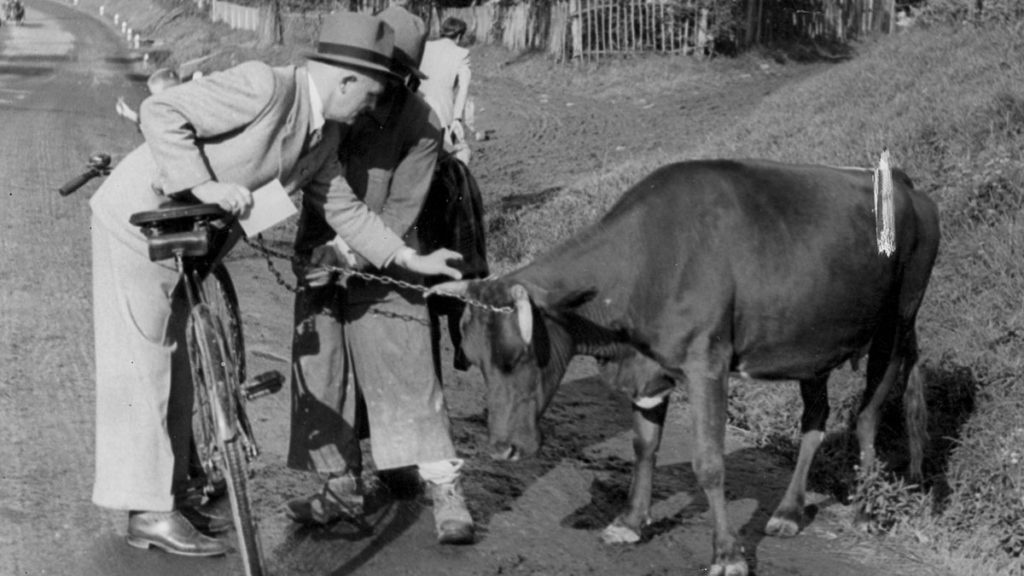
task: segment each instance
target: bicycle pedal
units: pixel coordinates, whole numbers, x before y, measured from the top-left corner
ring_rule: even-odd
[[[285,377],[278,371],[272,370],[258,375],[245,382],[242,386],[242,390],[245,395],[247,400],[251,400],[280,391],[283,386]]]

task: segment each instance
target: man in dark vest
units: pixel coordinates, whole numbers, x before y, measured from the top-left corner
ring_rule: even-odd
[[[438,541],[447,545],[473,542],[473,523],[462,494],[459,459],[453,445],[424,297],[420,292],[350,277],[343,289],[315,271],[297,270],[298,276],[310,279],[310,288],[296,295],[293,352],[293,403],[289,466],[327,475],[320,492],[288,501],[285,514],[303,524],[326,524],[341,520],[359,521],[364,511],[363,459],[360,449],[361,434],[368,426],[374,463],[379,471],[415,466],[432,499]],[[427,33],[423,21],[403,9],[392,7],[377,15],[395,29],[397,70],[406,82],[391,85],[378,107],[353,125],[339,147],[339,156],[352,189],[393,231],[415,248],[420,243],[416,224],[432,181],[443,134],[436,115],[408,84],[422,74],[417,70]],[[301,214],[296,252],[314,256],[315,263],[360,268],[364,262],[343,244],[315,212]],[[384,274],[420,285],[425,278],[393,268],[384,269]]]

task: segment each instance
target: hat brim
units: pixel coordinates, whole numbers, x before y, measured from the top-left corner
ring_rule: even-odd
[[[401,76],[388,67],[357,58],[340,55],[325,54],[318,52],[309,51],[304,54],[305,58],[330,65],[353,67],[383,74],[390,79],[395,79],[402,80]]]

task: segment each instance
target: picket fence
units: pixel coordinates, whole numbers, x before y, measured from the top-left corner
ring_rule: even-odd
[[[224,22],[234,29],[258,31],[263,30],[264,9],[257,7],[248,7],[218,0],[212,0],[210,7],[210,17],[212,22]]]
[[[642,52],[703,55],[709,52],[714,42],[714,14],[695,0],[555,0],[544,4],[524,1],[511,3],[492,1],[463,8],[433,8],[426,14],[433,36],[437,36],[441,21],[450,15],[464,20],[468,26],[468,39],[479,43],[500,44],[514,51],[544,51],[560,61],[593,59]],[[746,37],[731,39],[739,45],[750,45],[786,38],[830,38],[845,41],[874,32],[892,32],[895,27],[895,0],[809,0],[800,4],[803,8],[793,9],[793,0],[747,0]],[[256,31],[267,30],[268,9],[241,6],[220,0],[212,0],[210,13],[213,20],[227,22],[231,27]],[[387,6],[387,0],[351,0],[345,3],[353,10],[374,13]]]

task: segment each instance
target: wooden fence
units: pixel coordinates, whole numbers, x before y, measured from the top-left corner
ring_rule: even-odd
[[[212,22],[224,22],[235,29],[258,31],[262,29],[263,23],[262,9],[257,7],[248,7],[218,0],[212,0],[210,7],[210,17]]]
[[[846,41],[874,33],[891,33],[896,31],[896,0],[807,0],[795,9],[793,0],[748,0],[748,13],[745,45],[752,45],[779,40],[798,38],[818,39],[823,38]]]
[[[691,53],[702,51],[710,39],[707,30],[709,10],[697,8],[694,0],[560,0],[544,6],[523,2],[508,6],[492,3],[465,8],[442,9],[432,20],[436,23],[448,16],[458,17],[468,23],[468,36],[478,42],[499,43],[512,50],[543,50],[559,60],[588,59],[638,52]]]
[[[715,18],[715,14],[696,0],[556,0],[546,3],[523,1],[509,4],[492,1],[464,8],[438,8],[426,0],[410,5],[428,22],[433,36],[437,36],[441,20],[452,15],[468,23],[467,39],[475,42],[501,44],[513,51],[533,50],[546,52],[561,61],[584,60],[642,52],[703,55],[710,51],[715,41],[714,34],[733,34],[732,41],[741,46],[749,46],[776,40],[803,38],[827,38],[845,41],[875,32],[895,31],[895,0],[745,0],[746,22],[731,31],[723,28]],[[216,21],[225,21],[234,27],[258,31],[267,29],[265,20],[270,17],[266,9],[244,7],[219,0],[212,0],[211,17]],[[345,0],[338,3],[354,11],[375,13],[387,6],[388,0]],[[290,20],[319,18],[323,15],[294,14]]]

